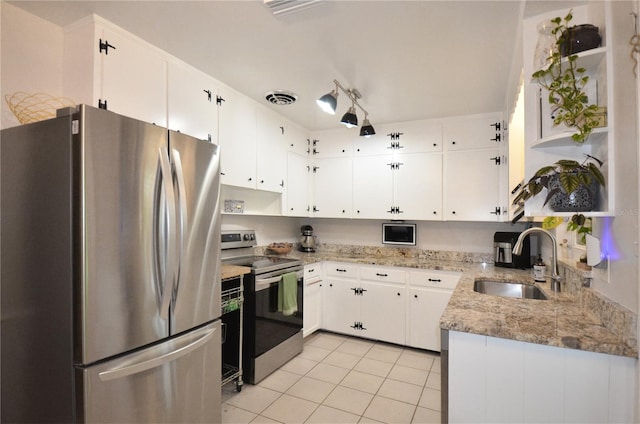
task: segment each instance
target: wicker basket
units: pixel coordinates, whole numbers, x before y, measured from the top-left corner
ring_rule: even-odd
[[[56,116],[56,110],[65,107],[75,106],[75,103],[70,99],[63,97],[55,97],[45,93],[35,93],[17,92],[15,93],[6,95],[5,99],[10,109],[21,124],[26,124],[52,118]]]
[[[293,245],[292,243],[280,242],[278,243],[272,243],[267,246],[267,249],[272,252],[278,254],[286,254],[292,251]]]

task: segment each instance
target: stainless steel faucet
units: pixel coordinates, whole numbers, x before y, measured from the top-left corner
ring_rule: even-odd
[[[547,230],[537,227],[532,227],[522,232],[518,238],[512,250],[513,254],[520,255],[523,247],[523,241],[527,235],[536,232],[546,234],[551,239],[552,245],[552,273],[550,277],[551,279],[551,290],[555,292],[561,292],[561,285],[562,277],[558,274],[557,253],[557,244],[555,236]]]

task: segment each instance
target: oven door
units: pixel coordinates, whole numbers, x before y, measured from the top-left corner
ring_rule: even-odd
[[[266,274],[255,275],[255,344],[254,359],[270,350],[301,331],[303,324],[303,271],[301,267],[296,268],[285,272],[296,272],[297,276],[296,294],[297,306],[297,311],[289,316],[278,310],[279,287],[284,273],[282,270]]]

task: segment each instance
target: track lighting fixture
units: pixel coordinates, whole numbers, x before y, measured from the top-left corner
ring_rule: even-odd
[[[324,112],[334,115],[336,110],[337,104],[338,91],[339,89],[347,95],[352,102],[352,106],[348,110],[342,117],[340,122],[349,128],[356,127],[358,124],[358,119],[356,113],[356,106],[366,114],[360,132],[360,136],[369,137],[375,134],[375,131],[368,118],[368,112],[357,102],[361,97],[360,92],[356,89],[346,89],[336,80],[334,79],[335,89],[319,98],[316,102]]]

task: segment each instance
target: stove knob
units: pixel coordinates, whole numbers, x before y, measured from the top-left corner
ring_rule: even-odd
[[[243,239],[246,241],[250,240],[250,234],[244,234]]]

